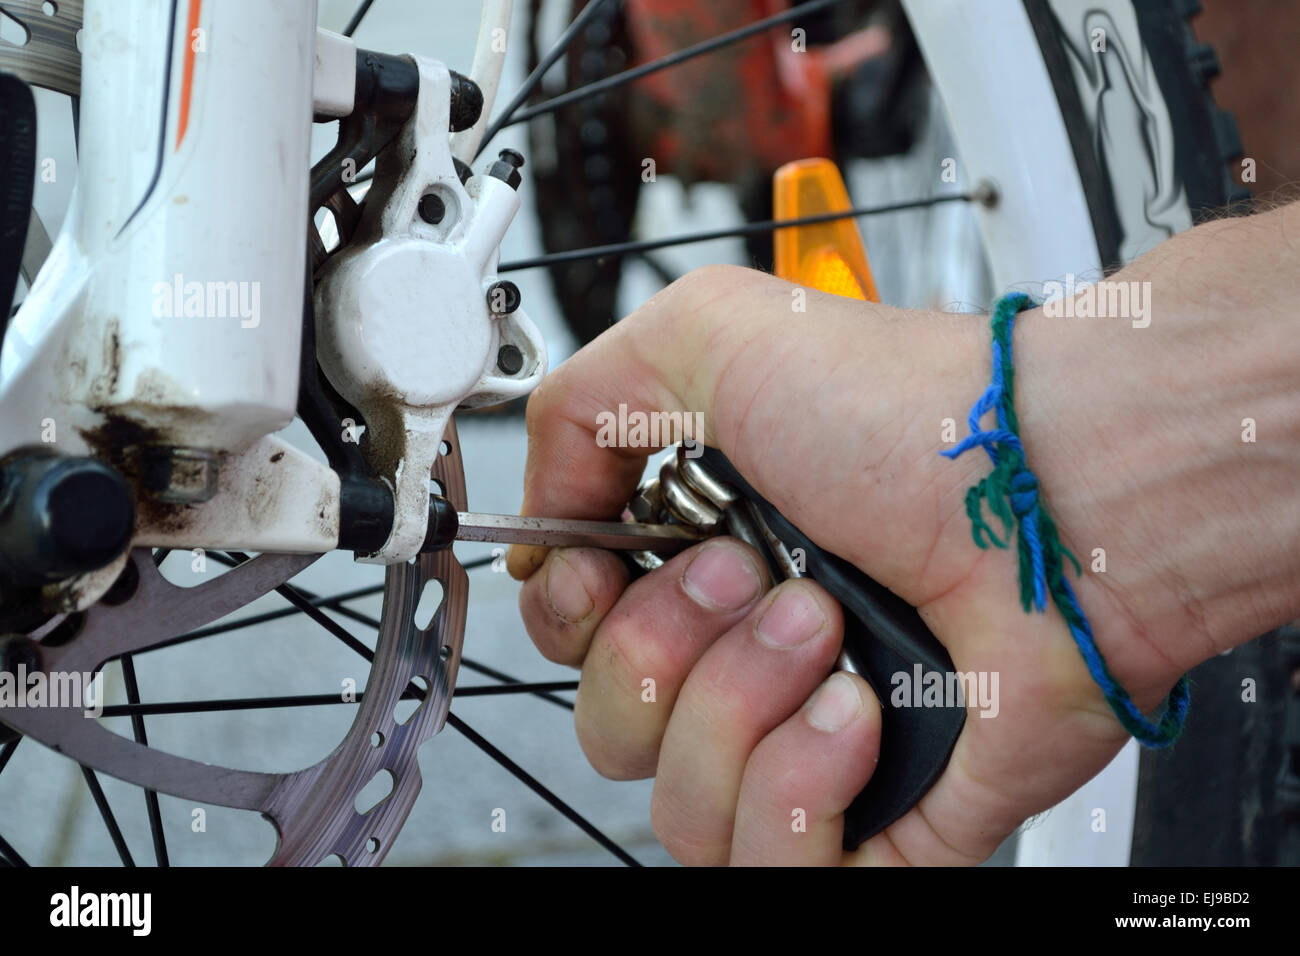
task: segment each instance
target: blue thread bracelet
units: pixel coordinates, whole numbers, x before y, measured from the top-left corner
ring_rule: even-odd
[[[971,434],[952,449],[939,452],[952,460],[975,446],[983,447],[993,464],[993,473],[968,490],[965,502],[975,544],[983,550],[990,542],[1000,548],[1008,548],[1013,528],[1018,531],[1020,596],[1023,610],[1045,612],[1048,593],[1062,614],[1092,676],[1125,729],[1142,744],[1155,749],[1168,746],[1180,735],[1191,700],[1187,677],[1180,678],[1162,704],[1155,721],[1146,717],[1111,673],[1094,639],[1093,632],[1063,571],[1063,559],[1068,559],[1078,575],[1083,573],[1073,555],[1061,545],[1055,524],[1040,498],[1037,478],[1027,465],[1014,404],[1014,370],[1011,339],[1016,314],[1035,305],[1025,293],[1009,293],[998,300],[993,311],[993,371],[991,383],[972,408],[968,421]],[[983,517],[983,506],[1002,521],[1005,539],[1000,539]],[[979,422],[991,410],[995,411],[996,427],[984,431]]]

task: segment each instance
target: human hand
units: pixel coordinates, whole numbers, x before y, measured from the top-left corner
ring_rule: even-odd
[[[841,851],[842,811],[870,776],[879,744],[879,704],[860,677],[828,674],[843,636],[837,605],[810,580],[785,582],[769,593],[764,565],[740,543],[726,538],[694,547],[632,584],[617,556],[587,549],[512,552],[512,573],[528,577],[519,600],[529,632],[546,657],[583,668],[574,717],[579,738],[595,769],[614,778],[656,777],[651,822],[673,857],[688,863],[974,863],[986,858],[1027,816],[1053,805],[1102,768],[1126,740],[1056,613],[1026,615],[1018,603],[1013,556],[973,546],[962,498],[988,467],[978,456],[942,459],[941,421],[961,420],[988,380],[989,329],[982,318],[896,310],[808,292],[807,314],[792,314],[789,284],[745,270],[710,267],[677,283],[551,374],[530,400],[525,513],[598,518],[616,515],[643,471],[644,450],[597,447],[597,415],[625,402],[630,410],[702,412],[706,435],[803,532],[914,604],[961,670],[999,674],[997,717],[969,716],[945,773],[914,809],[852,854]],[[1067,547],[1084,557],[1105,548],[1107,573],[1086,573],[1075,586],[1112,671],[1148,712],[1190,666],[1294,616],[1300,564],[1290,545],[1300,525],[1292,500],[1295,453],[1300,444],[1294,353],[1260,303],[1238,302],[1233,317],[1258,329],[1253,344],[1231,348],[1211,291],[1231,287],[1207,260],[1190,280],[1180,272],[1240,221],[1194,230],[1114,278],[1152,279],[1161,309],[1148,329],[1113,318],[1070,323],[1027,312],[1017,321],[1018,405],[1026,448]],[[1235,422],[1267,413],[1277,436],[1273,451],[1251,456]],[[655,702],[642,700],[644,679],[655,680]],[[790,826],[798,809],[806,814],[806,833]]]

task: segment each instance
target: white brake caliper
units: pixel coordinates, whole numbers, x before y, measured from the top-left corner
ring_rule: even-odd
[[[490,405],[529,393],[545,374],[546,352],[540,333],[518,306],[518,290],[496,278],[500,243],[520,204],[514,167],[501,161],[461,185],[449,147],[450,76],[444,64],[415,56],[421,78],[416,110],[399,136],[378,158],[375,179],[353,240],[324,266],[316,284],[315,301],[319,362],[333,386],[362,413],[367,426],[361,449],[376,470],[392,486],[395,503],[394,527],[383,548],[359,560],[385,564],[410,560],[424,543],[429,513],[429,476],[451,414],[459,406]]]

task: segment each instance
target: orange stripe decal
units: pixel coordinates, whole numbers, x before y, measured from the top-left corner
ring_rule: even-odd
[[[190,0],[185,38],[186,49],[184,62],[175,149],[179,149],[188,127],[195,60],[195,32],[198,26],[202,0]]]

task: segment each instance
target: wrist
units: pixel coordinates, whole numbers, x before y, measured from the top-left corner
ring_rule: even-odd
[[[1300,229],[1299,207],[1255,218],[1214,223],[1186,233],[1111,278],[1113,282],[1149,282],[1149,322],[1143,325],[1117,318],[1056,318],[1039,310],[1023,315],[1016,337],[1020,416],[1031,465],[1040,474],[1049,508],[1085,571],[1077,592],[1113,671],[1138,697],[1158,700],[1175,678],[1201,661],[1300,615],[1300,511],[1295,492],[1300,460],[1300,339],[1289,332],[1286,308],[1300,285],[1300,257],[1285,239],[1285,229]]]

